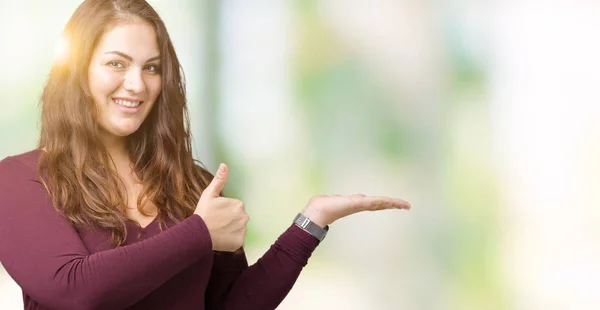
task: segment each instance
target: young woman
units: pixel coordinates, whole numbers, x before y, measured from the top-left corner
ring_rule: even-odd
[[[22,289],[25,309],[274,309],[289,292],[312,252],[325,235],[328,225],[340,218],[361,211],[395,208],[408,209],[411,205],[400,199],[359,195],[343,196],[317,196],[311,199],[290,226],[256,264],[249,267],[242,249],[248,218],[242,201],[221,196],[228,174],[227,165],[221,164],[215,176],[196,164],[192,156],[184,86],[180,65],[165,27],[157,13],[144,0],[86,0],[78,8],[64,29],[70,52],[54,65],[43,93],[40,143],[36,150],[4,159],[0,163],[0,262]]]

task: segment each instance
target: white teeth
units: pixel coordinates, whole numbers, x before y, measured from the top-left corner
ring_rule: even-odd
[[[114,100],[117,104],[122,105],[128,107],[138,107],[141,102],[142,101],[138,101],[136,102],[119,99],[114,99]]]

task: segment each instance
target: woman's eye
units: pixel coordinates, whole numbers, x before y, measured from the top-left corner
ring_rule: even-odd
[[[153,65],[155,64],[151,65],[150,65],[146,67],[148,71],[152,72],[153,73],[160,73],[160,66],[158,65]]]
[[[121,62],[117,61],[111,61],[107,64],[110,66],[114,68],[124,68],[124,66]]]

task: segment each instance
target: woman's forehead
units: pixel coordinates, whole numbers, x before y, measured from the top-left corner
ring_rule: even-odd
[[[137,59],[145,61],[145,60],[159,55],[160,51],[155,30],[151,24],[141,21],[127,21],[129,22],[116,24],[108,29],[102,36],[96,47],[94,54],[97,56],[112,52],[118,52],[128,55],[135,60]]]

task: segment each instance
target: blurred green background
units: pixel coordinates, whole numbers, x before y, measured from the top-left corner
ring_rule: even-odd
[[[251,264],[261,256],[314,194],[363,194],[401,197],[413,203],[413,210],[357,214],[334,223],[326,240],[319,246],[295,286],[279,309],[592,309],[600,308],[600,298],[592,289],[600,277],[600,252],[594,249],[600,239],[597,187],[600,183],[598,93],[600,44],[597,39],[599,5],[594,2],[539,4],[535,2],[472,1],[346,0],[231,1],[149,0],[164,19],[186,73],[195,154],[213,173],[219,162],[230,164],[230,180],[225,193],[244,200],[251,218],[246,247]],[[0,158],[34,149],[38,139],[39,123],[38,101],[54,55],[54,45],[64,25],[80,1],[66,0],[1,1],[0,12]],[[22,309],[20,290],[0,268],[0,309]]]

